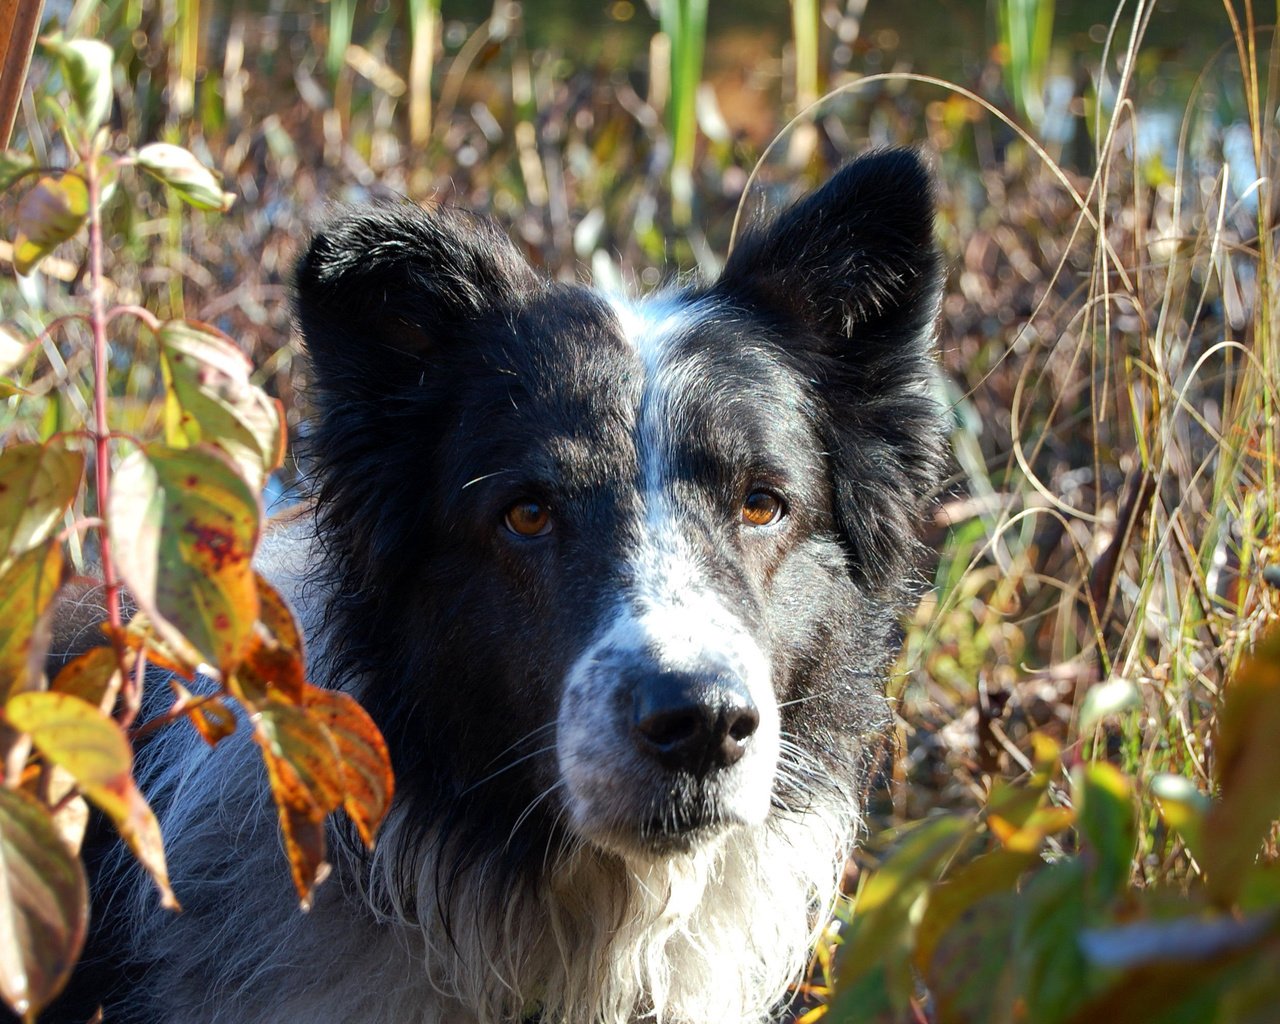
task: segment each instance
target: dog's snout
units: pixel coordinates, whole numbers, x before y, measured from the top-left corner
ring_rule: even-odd
[[[637,681],[634,690],[633,736],[640,751],[669,769],[686,771],[702,777],[714,769],[731,766],[742,757],[760,722],[759,713],[742,683],[732,676],[663,672],[645,676]]]

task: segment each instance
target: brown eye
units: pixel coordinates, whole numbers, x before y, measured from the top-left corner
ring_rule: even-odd
[[[508,509],[505,516],[505,524],[508,530],[519,536],[528,538],[542,536],[550,532],[552,524],[550,514],[546,505],[536,501],[523,501],[515,504]]]
[[[758,489],[748,494],[741,507],[741,521],[745,526],[762,527],[774,525],[784,516],[785,509],[782,499],[771,491]]]

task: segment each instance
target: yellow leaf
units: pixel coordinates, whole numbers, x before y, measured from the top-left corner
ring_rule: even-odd
[[[87,884],[81,863],[62,842],[47,808],[21,791],[0,788],[0,996],[17,1015],[31,1019],[60,992],[80,954],[88,924]]]
[[[128,740],[116,722],[96,706],[70,694],[50,692],[29,692],[14,695],[4,707],[4,716],[9,725],[28,735],[45,760],[67,771],[88,798],[112,819],[121,835],[158,886],[165,906],[176,908],[177,903],[170,888],[158,823],[132,778],[132,751]]]
[[[49,541],[14,558],[0,579],[0,701],[7,696],[37,686],[43,677],[43,667],[50,636],[50,616],[62,573],[62,552],[57,542]]]

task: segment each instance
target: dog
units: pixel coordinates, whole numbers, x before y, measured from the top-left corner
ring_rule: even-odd
[[[832,905],[860,822],[860,803],[888,720],[881,684],[914,577],[916,520],[943,467],[942,416],[931,382],[942,269],[934,239],[931,176],[915,152],[883,149],[851,161],[822,187],[742,238],[713,283],[680,286],[635,302],[540,278],[503,233],[479,216],[400,203],[341,210],[319,228],[296,266],[296,322],[310,354],[316,406],[314,511],[267,536],[259,565],[292,602],[308,636],[311,678],[356,695],[385,733],[397,777],[397,800],[371,855],[336,825],[331,836],[333,871],[307,914],[299,913],[255,747],[241,733],[210,750],[185,726],[167,728],[141,751],[138,772],[161,821],[181,914],[168,914],[124,853],[103,871],[97,945],[125,951],[125,967],[105,1020],[127,1024],[631,1024],[739,1024],[782,1015]]]

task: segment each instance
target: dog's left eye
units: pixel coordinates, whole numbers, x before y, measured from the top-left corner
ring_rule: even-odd
[[[546,535],[552,529],[552,522],[549,510],[545,504],[531,500],[514,503],[507,511],[503,522],[509,531],[519,536],[528,538]]]
[[[741,510],[741,522],[746,526],[761,527],[774,525],[784,516],[786,509],[782,498],[771,491],[763,489],[756,489],[749,493],[743,502]]]

